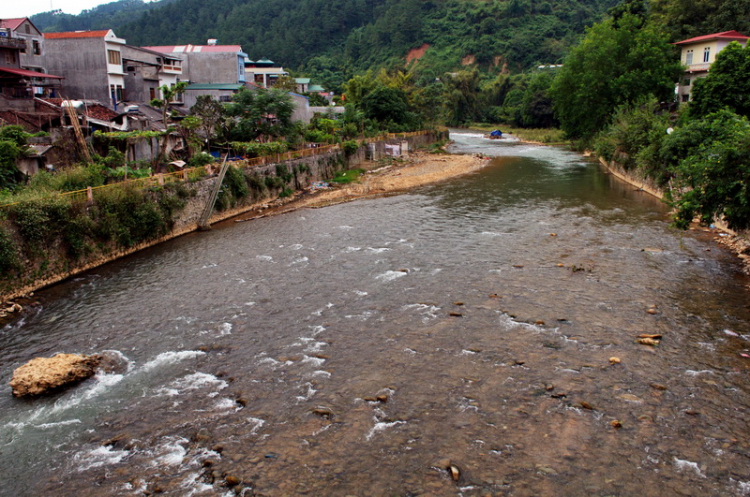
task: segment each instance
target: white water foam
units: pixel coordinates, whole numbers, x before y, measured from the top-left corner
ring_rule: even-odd
[[[186,438],[174,436],[167,436],[162,439],[163,441],[153,449],[152,453],[154,458],[150,463],[151,467],[164,465],[171,466],[176,466],[181,465],[187,453],[187,449],[183,446],[189,443]]]
[[[264,255],[257,255],[256,258],[257,260],[269,262],[273,262],[273,258],[272,256]]]
[[[695,473],[698,476],[702,478],[706,478],[705,474],[702,473],[697,463],[686,460],[681,460],[674,456],[674,464],[677,470],[680,472],[690,471]]]
[[[252,427],[250,431],[250,434],[256,434],[259,429],[263,427],[266,423],[266,421],[262,419],[253,417],[248,417],[246,420]]]
[[[141,370],[147,372],[159,367],[178,363],[184,360],[194,358],[205,355],[207,353],[200,351],[194,351],[189,350],[185,351],[171,351],[162,353],[158,355],[153,359],[142,366]]]
[[[400,271],[388,271],[376,276],[375,279],[384,281],[389,282],[399,278],[407,275],[407,273]]]
[[[224,381],[211,374],[197,372],[186,376],[185,376],[172,382],[171,385],[184,391],[196,390],[205,387],[213,387],[220,391],[229,385]]]
[[[342,251],[345,253],[349,253],[359,251],[362,249],[360,247],[356,247],[348,246]]]
[[[322,358],[307,356],[306,354],[303,359],[299,362],[304,363],[310,363],[317,367],[322,366],[325,362],[326,360]]]
[[[220,334],[221,336],[230,335],[233,327],[231,323],[222,323],[219,328]]]
[[[315,341],[314,343],[310,343],[304,350],[304,352],[309,353],[314,353],[319,352],[323,349],[321,348],[328,345],[329,344],[325,342]]]
[[[385,252],[390,251],[393,249],[383,247],[381,248],[368,247],[367,250],[368,252],[377,253],[381,253]]]
[[[123,450],[115,450],[109,446],[102,446],[84,453],[79,453],[74,456],[74,459],[79,465],[77,469],[80,472],[90,469],[108,465],[116,464],[122,461],[128,454],[128,452]]]
[[[367,296],[368,294],[368,292],[356,290],[354,290],[354,293],[359,296]]]
[[[366,436],[367,441],[371,440],[373,436],[377,433],[396,426],[406,424],[406,421],[381,422],[377,421],[377,417],[376,422],[372,429],[368,433]]]

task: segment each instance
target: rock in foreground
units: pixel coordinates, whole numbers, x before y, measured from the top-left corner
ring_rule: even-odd
[[[58,354],[50,358],[36,358],[15,370],[10,383],[14,395],[18,397],[42,395],[46,393],[83,380],[93,375],[99,360],[98,356],[90,356],[79,354]]]

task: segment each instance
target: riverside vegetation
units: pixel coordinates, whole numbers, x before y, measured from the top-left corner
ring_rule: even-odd
[[[554,2],[537,6],[518,1],[475,2],[454,0],[424,2],[394,1],[383,2],[341,1],[335,11],[339,24],[328,26],[329,16],[317,24],[345,41],[343,45],[310,46],[301,51],[295,44],[295,54],[308,53],[304,61],[289,57],[283,42],[270,36],[263,39],[271,55],[290,61],[303,74],[313,74],[345,96],[346,111],[342,116],[318,115],[308,127],[291,122],[291,104],[282,89],[240,93],[226,106],[207,97],[201,99],[186,119],[172,125],[188,142],[192,166],[211,160],[200,148],[223,144],[228,150],[251,157],[293,150],[305,142],[339,143],[349,154],[359,146],[357,139],[383,131],[402,132],[444,124],[459,126],[475,122],[496,123],[491,127],[511,125],[521,129],[554,129],[557,125],[576,148],[594,149],[598,155],[632,173],[650,179],[666,191],[666,199],[675,210],[675,224],[684,229],[696,215],[704,224],[723,217],[732,229],[750,227],[750,203],[747,184],[750,171],[748,109],[736,95],[747,94],[744,72],[750,66],[748,50],[733,44],[720,53],[708,78],[695,83],[694,101],[672,113],[674,85],[682,73],[672,41],[706,32],[750,28],[739,14],[750,10],[750,0],[715,0],[701,16],[689,14],[674,0],[589,3],[572,23],[568,11],[578,3]],[[182,31],[183,41],[197,42],[218,25],[228,41],[257,42],[251,25],[241,32],[225,24],[244,11],[256,13],[253,21],[272,17],[277,24],[308,19],[315,2],[291,5],[281,0],[266,2],[224,2],[227,17],[202,16],[201,24]],[[123,163],[118,153],[126,142],[140,137],[105,133],[96,138],[102,146],[101,171],[90,165],[56,179],[63,191],[151,173],[145,165]],[[180,0],[157,6],[135,25],[123,26],[123,33],[137,43],[159,43],[153,32],[174,33],[175,29],[150,31],[153,26],[169,17],[164,14],[183,9],[191,0]],[[23,135],[8,130],[0,142],[0,185],[11,189],[22,179],[6,164],[23,150]],[[245,194],[238,174],[230,172],[218,206],[232,206],[231,196]],[[247,180],[248,188],[275,188],[282,197],[292,192],[276,179]],[[152,220],[156,237],[162,228],[157,219],[169,226],[172,206],[142,216]],[[122,228],[112,230],[126,243],[137,243],[141,238]],[[559,134],[541,131],[531,141],[560,142]],[[402,55],[421,46],[424,55],[405,64]],[[542,62],[565,62],[560,66],[531,69]],[[22,188],[3,196],[34,195]],[[10,252],[12,237],[3,234],[5,250]],[[259,117],[275,113],[278,121],[269,123]],[[498,34],[506,34],[513,43],[499,44]],[[85,250],[80,243],[71,243],[72,254]],[[4,264],[9,271],[18,257],[11,257]],[[35,183],[54,182],[43,176]]]

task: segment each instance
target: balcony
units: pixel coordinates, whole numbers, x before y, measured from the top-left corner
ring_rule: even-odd
[[[708,71],[711,65],[710,63],[695,63],[693,64],[687,65],[687,72],[703,72]]]
[[[12,38],[4,36],[0,36],[0,47],[5,48],[26,49],[26,40],[18,38]]]

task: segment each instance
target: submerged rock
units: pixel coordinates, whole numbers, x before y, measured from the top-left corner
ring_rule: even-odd
[[[99,356],[89,356],[81,354],[58,354],[50,358],[35,358],[14,371],[10,384],[14,395],[18,397],[41,395],[81,381],[93,375],[100,360]]]

